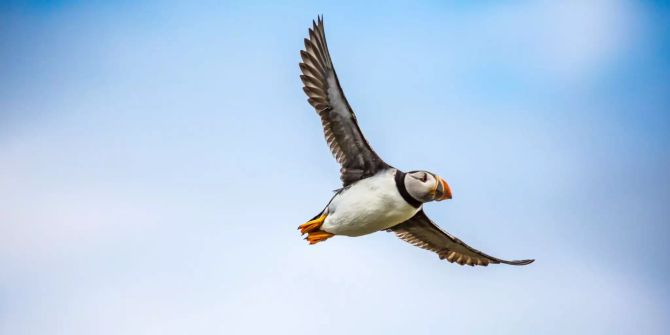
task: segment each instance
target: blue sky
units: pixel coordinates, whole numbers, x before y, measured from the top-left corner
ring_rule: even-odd
[[[551,2],[346,2],[142,2],[2,2],[0,10],[0,334],[92,334],[274,333],[281,334],[396,333],[434,334],[446,332],[504,334],[664,334],[670,323],[669,248],[666,240],[670,234],[670,46],[669,7],[663,3],[603,0]],[[454,200],[425,206],[429,215],[444,228],[479,249],[504,258],[537,258],[531,266],[457,267],[383,232],[359,238],[336,238],[308,247],[295,228],[321,209],[339,183],[337,165],[326,148],[318,119],[302,93],[297,63],[308,26],[317,14],[324,14],[329,45],[343,88],[371,145],[387,162],[402,169],[428,169],[441,175],[452,185]]]

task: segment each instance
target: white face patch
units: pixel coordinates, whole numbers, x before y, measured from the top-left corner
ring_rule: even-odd
[[[438,186],[438,181],[433,174],[426,171],[412,171],[414,172],[407,173],[405,177],[405,186],[409,194],[418,201],[425,202],[434,201],[435,192]]]

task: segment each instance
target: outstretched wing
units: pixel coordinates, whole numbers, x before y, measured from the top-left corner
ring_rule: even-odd
[[[490,256],[469,246],[457,238],[442,230],[433,223],[426,215],[422,209],[415,216],[408,220],[387,230],[395,232],[398,237],[414,245],[437,253],[440,259],[446,259],[450,262],[462,265],[466,264],[471,266],[478,265],[486,266],[489,264],[497,264],[501,263],[513,265],[526,265],[532,263],[534,259],[523,260],[507,261]]]
[[[300,67],[302,73],[300,77],[304,85],[303,90],[307,94],[309,103],[315,108],[321,119],[325,137],[333,155],[341,166],[341,178],[344,186],[359,180],[373,175],[379,171],[389,167],[372,149],[363,135],[359,127],[354,113],[346,99],[340,85],[330,57],[326,41],[322,16],[320,16],[309,31],[309,38],[305,38],[305,49],[300,52],[302,60]]]

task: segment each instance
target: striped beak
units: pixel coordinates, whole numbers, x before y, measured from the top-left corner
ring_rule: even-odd
[[[452,198],[452,193],[450,188],[446,181],[442,178],[438,176],[436,176],[437,183],[437,187],[435,191],[435,195],[434,200],[439,201],[450,199]]]

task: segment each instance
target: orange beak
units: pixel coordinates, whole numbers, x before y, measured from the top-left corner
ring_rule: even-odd
[[[435,193],[435,200],[438,201],[450,199],[452,198],[452,193],[450,188],[446,181],[442,178],[438,176],[437,177],[438,184]]]

